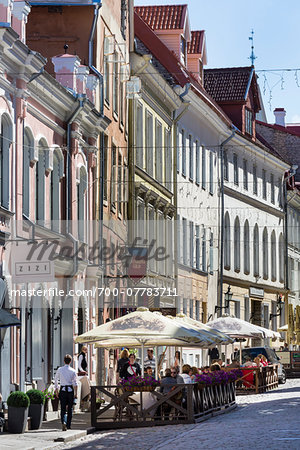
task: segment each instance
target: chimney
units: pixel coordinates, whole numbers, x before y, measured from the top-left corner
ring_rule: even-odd
[[[56,80],[61,83],[64,87],[68,88],[76,92],[77,88],[77,71],[80,64],[80,60],[77,55],[63,54],[52,57],[52,62],[54,66],[55,76],[56,74]]]
[[[26,44],[26,27],[28,15],[30,12],[31,8],[29,4],[25,1],[21,0],[21,1],[16,0],[13,2],[12,21],[12,27],[18,34],[21,41],[25,44]]]
[[[88,75],[89,73],[89,69],[88,67],[84,65],[80,65],[77,70],[77,93],[82,94],[86,94],[87,80]]]
[[[4,27],[10,27],[11,25],[11,17],[13,5],[13,0],[0,0],[0,18],[1,26]]]
[[[286,112],[284,108],[277,108],[274,110],[275,120],[275,124],[280,126],[285,127],[285,120]]]

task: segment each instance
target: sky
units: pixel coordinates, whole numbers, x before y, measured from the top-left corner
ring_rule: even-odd
[[[295,122],[300,124],[300,57],[299,34],[300,0],[254,0],[250,2],[245,0],[158,0],[134,0],[135,6],[148,5],[188,4],[190,21],[192,30],[205,29],[206,35],[208,62],[206,68],[229,67],[235,67],[251,65],[249,57],[251,52],[251,43],[249,39],[252,28],[254,32],[254,52],[257,57],[255,64],[268,122],[274,123],[273,110],[277,107],[284,107],[286,111],[286,123]],[[281,71],[281,69],[294,69],[291,71]]]

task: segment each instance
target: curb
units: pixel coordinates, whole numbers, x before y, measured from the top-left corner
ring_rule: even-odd
[[[88,434],[87,430],[83,430],[85,431],[79,431],[71,435],[67,436],[61,436],[55,439],[54,438],[54,442],[63,442],[65,443],[73,441],[78,439],[82,437],[87,435]]]

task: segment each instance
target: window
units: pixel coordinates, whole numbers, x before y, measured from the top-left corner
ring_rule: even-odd
[[[126,35],[127,21],[127,9],[126,0],[121,0],[121,32],[123,39],[127,40],[126,39]]]
[[[278,253],[279,255],[279,280],[282,284],[284,281],[285,275],[284,271],[285,249],[283,234],[281,233],[279,237],[279,249]]]
[[[181,38],[180,47],[181,53],[180,51],[181,63],[184,65],[186,65],[186,41],[182,36]]]
[[[1,204],[4,208],[9,209],[9,202],[10,188],[9,190],[10,182],[10,162],[9,164],[10,157],[10,153],[12,141],[12,124],[9,117],[4,113],[1,118],[1,134],[0,147],[0,178],[1,176],[0,185],[0,198]]]
[[[245,274],[249,274],[250,272],[250,250],[249,231],[249,223],[247,219],[244,224],[244,272]]]
[[[177,231],[177,260],[179,264],[181,261],[181,254],[182,256],[181,247],[181,240],[182,236],[181,229],[181,224],[180,217],[181,216],[177,215],[176,223]]]
[[[145,133],[146,141],[146,169],[149,175],[153,177],[153,118],[152,114],[148,111],[147,110],[146,115]]]
[[[234,314],[236,318],[240,318],[240,303],[239,301],[235,301],[234,304]]]
[[[56,149],[53,154],[53,169],[51,173],[51,183],[50,181],[51,187],[50,191],[51,203],[51,225],[52,229],[59,232],[60,228],[60,220],[61,214],[60,216],[61,204],[61,190],[60,181],[63,174],[62,165],[63,167],[63,155],[60,149]]]
[[[136,129],[135,127],[136,133],[136,165],[142,169],[144,169],[144,158],[143,137],[143,105],[139,102],[137,102],[136,111]]]
[[[240,218],[236,217],[234,225],[234,270],[238,272],[240,271],[240,224],[239,219]]]
[[[193,299],[190,299],[189,304],[190,302],[189,307],[189,317],[192,318],[194,317],[193,313],[194,309],[194,304]]]
[[[257,173],[257,166],[255,165],[253,165],[253,194],[257,195],[258,191]]]
[[[269,265],[268,258],[268,234],[267,229],[265,226],[263,233],[263,274],[264,279],[268,279],[269,274],[268,271],[268,263]]]
[[[278,204],[281,209],[283,206],[283,191],[282,182],[281,178],[278,178]]]
[[[118,114],[119,112],[119,73],[118,54],[116,53],[114,54],[113,73],[113,109],[114,113]]]
[[[275,281],[277,277],[277,268],[276,261],[277,263],[276,256],[276,237],[274,229],[271,235],[271,273],[272,281]]]
[[[108,56],[104,56],[104,94],[106,102],[109,103],[110,95],[110,69],[109,58]]]
[[[165,128],[164,135],[165,158],[165,184],[166,188],[172,192],[173,190],[173,172],[172,167],[173,157],[172,153],[171,136],[171,130]]]
[[[186,152],[185,135],[184,130],[182,130],[181,135],[181,143],[182,161],[182,175],[185,176],[186,176]]]
[[[162,124],[157,120],[155,120],[155,176],[156,180],[160,183],[162,183],[163,165],[163,161],[162,154],[163,150],[162,145]]]
[[[200,229],[199,225],[196,225],[195,229],[196,235],[196,267],[199,271],[200,269]]]
[[[78,211],[77,209],[78,229],[78,237],[80,241],[85,241],[85,218],[86,220],[85,213],[86,202],[87,180],[87,173],[85,167],[81,166],[79,170],[79,183],[77,186],[77,205]]]
[[[239,185],[239,181],[238,164],[238,159],[237,154],[233,154],[233,158],[234,174],[234,183],[235,185]]]
[[[213,179],[214,163],[213,165],[214,160],[214,156],[212,151],[210,151],[209,156],[209,193],[213,195],[214,190],[213,187]]]
[[[25,130],[24,134],[23,147],[23,213],[26,217],[30,217],[30,169],[31,149],[33,149],[34,142],[32,134],[29,130]]]
[[[245,158],[243,161],[243,186],[245,190],[248,190],[248,174],[247,161]]]
[[[192,137],[193,136],[189,135],[189,178],[192,182],[194,179],[194,166],[193,149],[193,142]]]
[[[116,169],[117,169],[117,177],[116,175],[117,181],[117,189],[118,213],[120,216],[122,213],[122,191],[123,193],[122,187],[123,189],[122,182],[122,167],[123,169],[122,160],[122,155],[120,152],[118,155],[118,165]]]
[[[229,174],[228,157],[228,152],[224,150],[224,180],[228,181],[229,179]]]
[[[124,125],[124,91],[124,82],[121,81],[120,84],[120,124],[123,125]]]
[[[206,189],[206,150],[204,146],[202,146],[202,188],[205,189]]]
[[[206,231],[204,227],[203,226],[202,233],[202,271],[206,272],[207,271],[207,267],[206,250]]]
[[[195,304],[196,308],[195,315],[196,315],[195,319],[199,321],[200,321],[200,301],[198,300],[196,300]]]
[[[193,267],[194,267],[194,223],[192,222],[189,223],[190,229],[190,266]]]
[[[200,142],[196,141],[196,184],[199,185],[200,183],[200,150],[199,143]]]
[[[267,190],[266,175],[266,171],[264,168],[262,171],[262,193],[263,199],[267,200]]]
[[[250,319],[250,304],[249,297],[245,297],[244,300],[244,319],[245,321],[249,321]]]
[[[107,195],[108,177],[107,179],[108,171],[108,136],[106,135],[104,135],[104,143],[103,141],[104,146],[102,150],[103,154],[104,164],[104,172],[103,176],[104,180],[104,200],[107,200]]]
[[[271,172],[270,178],[271,190],[271,203],[274,204],[275,204],[275,191],[274,180],[274,176]]]
[[[180,171],[180,147],[179,134],[178,129],[177,127],[176,134],[176,143],[177,141],[176,157],[177,173],[181,172]]]
[[[259,234],[258,225],[256,224],[254,228],[253,243],[253,262],[254,276],[259,276]]]
[[[228,212],[227,211],[225,215],[224,226],[224,268],[226,269],[230,269],[230,265],[231,261],[230,262],[231,251],[230,232],[230,220]]]
[[[213,233],[211,230],[210,235],[210,241],[209,256],[210,260],[209,261],[210,270],[210,274],[213,274],[214,268],[214,246]]]
[[[113,143],[111,151],[111,184],[111,205],[114,210],[116,206],[115,200],[116,202],[116,192],[117,182],[116,177],[117,173],[116,169],[117,165],[117,149],[115,145]]]
[[[46,142],[41,140],[38,145],[39,149],[38,158],[36,165],[36,184],[35,188],[36,192],[36,221],[43,222],[45,218],[45,153],[47,150],[47,146]]]
[[[187,265],[187,221],[184,217],[182,220],[182,228],[183,246],[183,264],[186,265]]]
[[[246,108],[245,111],[245,132],[252,136],[253,132],[253,118],[252,111]]]

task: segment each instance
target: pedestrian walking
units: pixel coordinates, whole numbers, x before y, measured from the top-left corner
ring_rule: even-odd
[[[77,399],[77,390],[78,382],[76,373],[75,369],[71,368],[70,365],[72,361],[72,357],[68,353],[64,358],[65,365],[60,367],[56,372],[55,381],[55,391],[60,400],[61,406],[61,416],[62,430],[65,431],[71,428],[72,415],[73,409],[74,400]],[[57,388],[60,383],[60,390]]]

